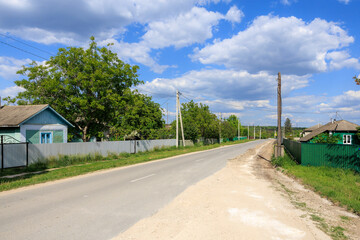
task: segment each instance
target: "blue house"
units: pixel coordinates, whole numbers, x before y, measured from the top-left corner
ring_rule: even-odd
[[[57,143],[66,143],[67,139],[68,127],[73,127],[73,125],[48,105],[31,105],[9,106],[4,106],[0,108],[0,135],[10,136],[12,138],[20,142],[24,142],[26,141],[34,144]]]

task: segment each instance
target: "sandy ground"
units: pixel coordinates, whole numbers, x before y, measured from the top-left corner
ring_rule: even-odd
[[[244,154],[228,162],[227,166],[218,172],[190,187],[176,198],[169,204],[152,216],[140,221],[113,239],[134,239],[138,240],[145,239],[176,239],[180,240],[189,239],[219,240],[236,239],[271,239],[275,240],[286,239],[292,240],[303,239],[331,239],[328,235],[332,231],[323,229],[331,229],[331,226],[342,226],[347,230],[346,234],[352,239],[360,239],[360,221],[358,216],[351,214],[329,202],[273,168],[268,161],[272,154],[272,140],[259,147],[248,151]],[[325,219],[320,221],[313,221],[311,216],[318,216]],[[347,216],[345,221],[339,216]]]

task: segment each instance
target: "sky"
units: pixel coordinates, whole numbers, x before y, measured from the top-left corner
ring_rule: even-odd
[[[24,77],[16,74],[17,70],[33,61],[42,62],[58,52],[58,48],[72,46],[87,48],[90,37],[94,36],[99,46],[105,46],[109,43],[114,43],[110,48],[126,63],[139,66],[139,79],[145,83],[137,87],[140,92],[148,95],[163,108],[165,122],[175,120],[176,89],[181,93],[180,101],[184,103],[191,100],[208,105],[213,113],[225,118],[233,114],[239,117],[243,125],[275,126],[277,122],[277,74],[281,71],[282,83],[283,123],[288,117],[294,127],[306,127],[329,122],[331,118],[341,119],[360,124],[360,86],[355,84],[353,77],[360,75],[360,33],[359,18],[360,0],[165,0],[61,0],[0,0],[0,97],[13,96],[24,90],[13,82]]]

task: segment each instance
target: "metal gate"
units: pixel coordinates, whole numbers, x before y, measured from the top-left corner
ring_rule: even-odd
[[[6,135],[1,135],[0,138],[0,159],[1,169],[16,167],[21,167],[28,166],[28,142],[21,142],[14,138],[10,136]]]

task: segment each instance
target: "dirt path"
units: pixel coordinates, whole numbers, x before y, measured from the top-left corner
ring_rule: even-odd
[[[309,196],[309,201],[316,205],[317,201],[312,199],[312,192],[303,188],[296,182],[273,169],[267,160],[272,156],[272,144],[270,140],[259,148],[250,150],[237,158],[229,161],[226,167],[220,171],[189,188],[168,205],[151,217],[142,220],[114,239],[176,239],[180,240],[189,239],[204,239],[208,240],[217,239],[221,240],[234,239],[287,239],[291,240],[304,239],[332,239],[317,227],[323,221],[313,221],[317,209],[307,205],[304,199],[299,200],[296,194]],[[350,218],[358,221],[358,217],[341,211],[340,215],[346,215]],[[336,207],[327,202],[321,202],[320,206],[327,204],[331,207]],[[321,199],[314,193],[315,198]]]

